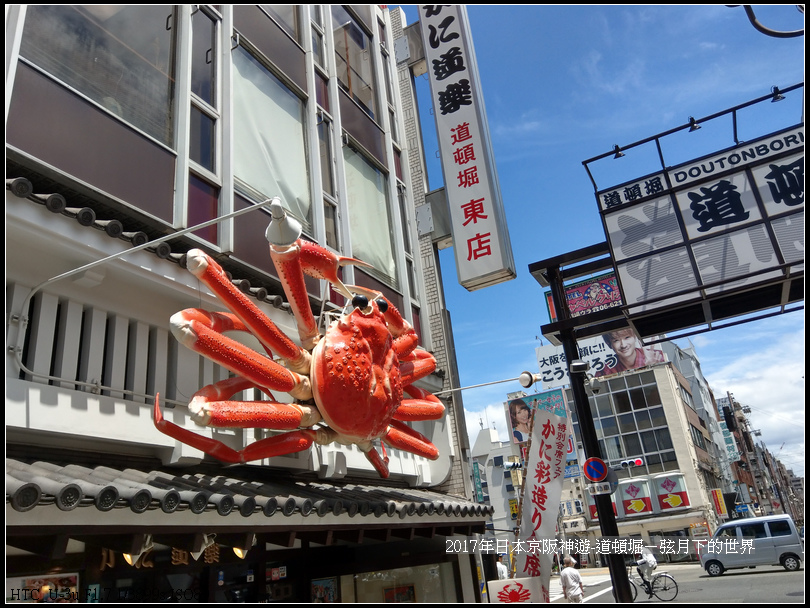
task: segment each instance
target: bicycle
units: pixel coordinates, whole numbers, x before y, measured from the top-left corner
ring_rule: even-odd
[[[649,581],[649,588],[645,587],[644,581],[637,575],[633,571],[633,566],[628,569],[628,581],[629,579],[632,595],[632,600],[634,603],[637,597],[639,588],[643,589],[648,594],[648,598],[652,598],[654,594],[660,601],[671,601],[675,599],[678,593],[678,587],[677,583],[673,577],[665,572],[655,573]]]

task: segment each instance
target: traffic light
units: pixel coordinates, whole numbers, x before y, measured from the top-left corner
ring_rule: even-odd
[[[644,464],[642,458],[633,458],[626,460],[622,461],[621,464],[622,469],[633,468],[631,467],[641,466]]]

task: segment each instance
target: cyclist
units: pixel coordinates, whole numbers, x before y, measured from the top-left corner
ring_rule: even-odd
[[[651,550],[646,546],[642,546],[641,551],[637,556],[636,567],[637,565],[637,570],[649,596],[651,594],[650,579],[652,572],[657,566],[657,561]]]

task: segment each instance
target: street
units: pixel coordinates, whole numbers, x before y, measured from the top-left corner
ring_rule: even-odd
[[[655,573],[666,572],[678,582],[678,594],[673,603],[804,603],[804,564],[798,572],[788,572],[780,567],[758,567],[754,569],[731,570],[719,577],[712,578],[697,564],[660,564]],[[585,587],[584,602],[597,603],[616,603],[612,593],[612,585],[607,568],[591,568],[579,570]],[[562,594],[559,577],[555,575],[551,581],[550,597],[552,603],[567,603]],[[654,596],[649,599],[642,590],[635,603],[662,603]]]

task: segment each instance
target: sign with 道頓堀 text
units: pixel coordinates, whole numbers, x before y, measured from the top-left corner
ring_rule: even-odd
[[[490,139],[474,50],[465,5],[419,5],[419,14],[443,171],[459,283],[471,291],[513,279],[516,273]]]
[[[785,264],[800,267],[804,259],[804,127],[799,126],[693,161],[596,193],[598,203],[618,275],[622,296],[630,317],[655,309],[718,295],[726,291],[778,280],[783,277]]]

